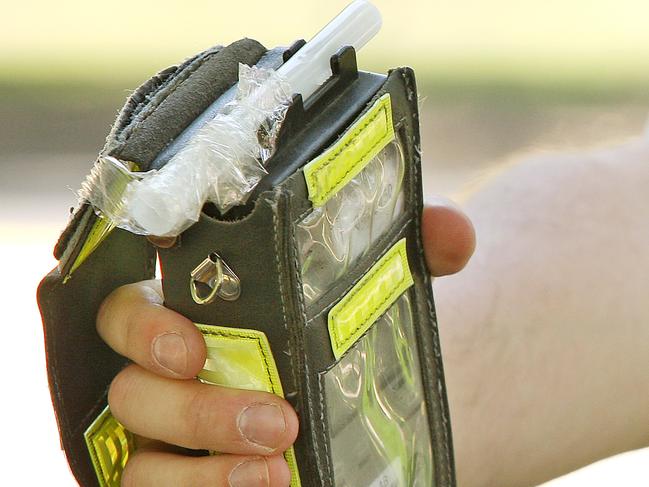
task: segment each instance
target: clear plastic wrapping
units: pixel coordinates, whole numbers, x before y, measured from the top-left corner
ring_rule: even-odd
[[[273,70],[240,65],[237,97],[197,132],[188,144],[184,147],[160,170],[143,173],[131,172],[124,163],[111,158],[102,158],[82,187],[80,197],[90,202],[99,213],[109,218],[118,226],[135,233],[174,237],[198,220],[205,201],[211,201],[223,212],[236,205],[242,204],[266,172],[263,163],[273,154],[275,138],[292,98],[292,91],[288,83]]]
[[[334,367],[325,373],[324,380],[331,458],[333,465],[335,487],[381,486],[392,487],[432,487],[433,465],[430,435],[416,342],[414,332],[410,299],[406,292],[342,358]]]
[[[404,206],[403,178],[404,174],[404,161],[400,144],[395,140],[389,144],[353,179],[324,205],[313,209],[297,226],[297,238],[304,294],[307,304],[316,300],[366,252],[376,240],[388,230],[392,222],[402,213]]]

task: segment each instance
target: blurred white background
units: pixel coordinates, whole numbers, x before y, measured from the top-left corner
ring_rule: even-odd
[[[344,1],[207,2],[128,1],[97,2],[77,1],[53,2],[39,1],[3,3],[3,27],[0,32],[0,257],[3,266],[0,284],[0,311],[5,332],[0,363],[5,391],[0,402],[5,438],[0,447],[5,485],[74,485],[60,449],[47,386],[40,320],[35,300],[37,282],[55,264],[51,251],[75,198],[74,193],[89,168],[127,91],[156,70],[213,43],[225,43],[247,35],[271,46],[310,36],[345,5]],[[550,0],[543,2],[525,0],[387,1],[376,1],[386,17],[384,31],[359,57],[362,66],[377,69],[406,64],[414,66],[420,79],[427,193],[453,194],[479,174],[500,163],[530,152],[578,149],[622,140],[641,133],[649,108],[649,2],[642,0]],[[553,487],[649,486],[649,451],[639,451],[609,459],[545,485]]]

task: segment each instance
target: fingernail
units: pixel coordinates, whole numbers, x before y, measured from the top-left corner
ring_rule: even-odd
[[[152,345],[153,355],[158,364],[164,368],[176,374],[182,374],[186,371],[188,350],[184,338],[179,333],[165,333],[155,338]]]
[[[230,487],[265,487],[269,486],[269,474],[266,461],[261,459],[243,462],[235,467],[230,474],[229,479],[229,483]]]
[[[278,405],[261,403],[249,406],[242,411],[238,419],[238,427],[241,434],[249,441],[268,450],[274,450],[279,444],[287,428],[285,417],[281,409]]]

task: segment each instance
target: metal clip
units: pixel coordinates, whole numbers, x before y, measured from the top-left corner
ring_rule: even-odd
[[[198,304],[202,305],[211,303],[217,297],[227,301],[234,301],[240,296],[241,288],[240,279],[217,253],[213,252],[190,273],[190,290],[193,300]]]

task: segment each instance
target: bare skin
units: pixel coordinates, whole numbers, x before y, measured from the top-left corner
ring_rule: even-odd
[[[612,454],[649,445],[649,318],[646,295],[649,284],[649,143],[639,142],[593,154],[531,160],[507,169],[476,191],[464,207],[476,227],[479,245],[467,268],[455,276],[434,281],[439,316],[460,487],[532,486]],[[110,346],[136,362],[116,377],[108,397],[114,414],[135,433],[162,441],[147,441],[125,469],[124,485],[287,486],[290,476],[281,454],[294,440],[298,427],[297,417],[285,400],[266,394],[229,390],[192,381],[206,357],[202,339],[189,320],[163,307],[158,283],[146,282],[119,289],[108,298],[99,315],[98,330]],[[428,266],[434,276],[452,275],[463,268],[474,250],[475,234],[469,219],[456,207],[439,204],[424,211],[423,234]],[[229,454],[202,458],[189,458],[168,444],[220,450]],[[166,344],[155,340],[159,336],[183,337]],[[243,411],[261,414],[246,422]],[[236,476],[250,474],[242,484],[236,484]],[[153,355],[156,348],[166,353],[160,359]]]
[[[533,486],[607,456],[649,445],[649,316],[647,295],[649,280],[649,142],[637,141],[618,147],[590,153],[532,159],[505,170],[472,195],[463,207],[476,226],[478,247],[468,266],[458,275],[436,281],[435,287],[452,419],[459,487]]]
[[[298,429],[298,417],[286,401],[273,395],[259,392],[238,391],[199,383],[193,379],[205,361],[205,348],[201,334],[188,319],[164,307],[160,282],[148,281],[122,287],[111,294],[103,304],[98,315],[97,325],[100,335],[117,352],[136,362],[124,370],[113,381],[109,394],[110,410],[126,427],[141,437],[137,454],[130,460],[124,473],[122,485],[143,487],[150,486],[258,486],[283,487],[289,485],[290,475],[286,463],[281,455],[295,440]],[[423,233],[428,244],[426,255],[430,271],[439,276],[459,271],[466,263],[474,249],[475,237],[470,221],[457,209],[440,205],[425,209]],[[170,445],[196,449],[216,450],[225,454],[211,457],[193,458],[182,455],[178,448]]]

